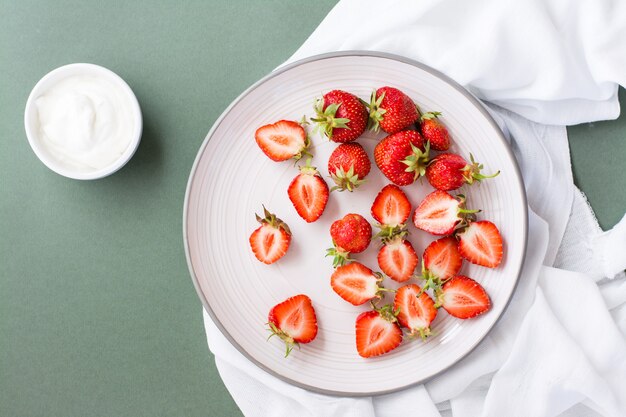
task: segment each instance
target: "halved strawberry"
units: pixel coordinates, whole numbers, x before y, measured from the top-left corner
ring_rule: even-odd
[[[397,186],[393,184],[389,184],[382,188],[376,197],[371,208],[373,218],[381,224],[394,227],[405,223],[411,212],[411,204],[403,191]]]
[[[401,287],[397,290],[394,301],[394,310],[399,311],[397,318],[400,325],[409,329],[409,336],[413,337],[418,335],[423,339],[430,335],[430,325],[437,315],[437,309],[433,300],[426,292],[423,292],[419,286],[414,284],[410,284]]]
[[[360,314],[356,320],[356,345],[359,355],[365,358],[381,355],[390,351],[398,347],[402,341],[402,331],[397,322],[397,319],[390,304],[384,307],[373,311],[367,311]]]
[[[360,305],[375,298],[380,296],[381,290],[379,286],[383,278],[381,274],[375,273],[370,269],[358,262],[354,262],[349,264],[340,266],[336,268],[331,277],[331,286],[338,295],[345,300],[354,305]]]
[[[300,172],[292,181],[289,186],[288,191],[289,198],[299,215],[307,222],[315,222],[323,213],[327,203],[329,195],[329,190],[328,186],[316,169],[310,165],[310,159],[308,159],[305,166],[300,167]]]
[[[295,121],[281,120],[273,124],[264,125],[256,130],[255,135],[255,139],[258,145],[265,154],[271,159],[278,162],[293,158],[297,160],[301,158],[307,151],[309,144],[309,140],[303,127]]]
[[[424,252],[423,257],[423,275],[430,274],[442,281],[444,281],[458,274],[462,265],[462,258],[458,250],[458,242],[454,237],[448,236],[431,242]]]
[[[457,275],[444,284],[438,297],[438,303],[452,316],[462,319],[472,318],[484,313],[489,310],[491,306],[491,302],[488,295],[482,286],[477,282],[467,276]]]
[[[455,229],[465,224],[470,217],[480,210],[468,210],[464,208],[465,197],[460,194],[456,199],[444,191],[436,190],[425,197],[414,212],[413,221],[417,228],[432,234],[441,236],[453,233]]]
[[[378,254],[378,264],[382,271],[392,279],[398,282],[403,282],[409,280],[412,276],[419,262],[418,256],[410,242],[398,236],[383,245]]]
[[[264,211],[264,219],[256,214],[257,221],[262,224],[250,236],[249,241],[252,251],[258,260],[264,263],[269,264],[273,263],[285,255],[289,247],[291,239],[291,233],[287,224],[263,207]]]
[[[271,333],[270,338],[276,335],[285,342],[286,348],[285,358],[287,357],[295,345],[299,347],[300,343],[309,343],[316,337],[318,329],[316,315],[310,298],[305,295],[301,294],[289,298],[273,307],[268,314],[268,323]]]
[[[501,262],[503,254],[503,243],[502,238],[496,225],[489,221],[483,220],[471,223],[462,231],[457,234],[459,252],[461,256],[470,262],[479,265],[491,268],[497,267]]]

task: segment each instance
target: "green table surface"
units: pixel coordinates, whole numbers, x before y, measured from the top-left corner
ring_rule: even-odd
[[[290,56],[336,3],[332,0],[318,2],[281,0],[257,2],[240,1],[136,2],[110,1],[1,1],[0,37],[0,265],[0,416],[232,416],[241,414],[220,380],[206,343],[199,300],[187,271],[182,239],[182,207],[187,178],[197,150],[213,122],[239,93]],[[108,67],[124,78],[135,91],[143,111],[144,134],[136,156],[121,171],[106,179],[84,182],[67,179],[48,170],[31,151],[23,129],[23,110],[28,94],[36,82],[51,69],[73,62],[90,62]],[[611,227],[626,209],[626,177],[623,172],[623,159],[626,154],[626,118],[569,128],[576,183],[586,192],[603,227]]]

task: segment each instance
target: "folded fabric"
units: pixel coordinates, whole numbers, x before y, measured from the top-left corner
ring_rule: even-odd
[[[566,131],[563,125],[612,118],[618,116],[617,84],[626,84],[626,3],[617,1],[543,1],[539,0],[407,1],[341,0],[289,62],[320,53],[344,50],[372,50],[393,53],[418,60],[447,74],[489,104],[488,108],[510,141],[524,177],[530,210],[528,252],[519,286],[507,311],[485,340],[473,352],[449,370],[423,385],[385,396],[370,398],[338,398],[312,393],[290,385],[260,370],[233,348],[204,313],[208,341],[223,380],[246,416],[343,416],[376,417],[404,415],[437,416],[552,416],[556,414],[626,416],[626,347],[626,281],[622,272],[626,263],[626,218],[610,232],[602,233],[583,195],[573,184]]]

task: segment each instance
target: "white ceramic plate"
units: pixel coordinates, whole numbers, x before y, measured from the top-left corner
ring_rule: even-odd
[[[329,394],[358,396],[387,393],[421,382],[443,371],[464,357],[482,340],[504,311],[516,285],[525,253],[527,221],[525,193],[517,165],[500,131],[478,101],[450,79],[421,64],[396,56],[358,52],[320,55],[279,69],[255,84],[234,101],[213,126],[200,149],[191,173],[186,194],[183,231],[189,268],[200,298],[217,325],[236,348],[263,369],[298,386]],[[365,184],[354,193],[332,193],[324,214],[316,223],[308,224],[298,216],[287,196],[288,185],[297,172],[292,162],[275,163],[260,151],[254,140],[254,132],[259,126],[282,119],[298,120],[305,114],[311,117],[313,100],[331,89],[347,90],[367,100],[373,88],[385,85],[395,86],[408,94],[423,110],[440,110],[454,141],[453,150],[469,158],[470,152],[485,165],[487,173],[500,169],[500,176],[476,186],[461,189],[468,197],[468,207],[484,209],[478,217],[496,222],[505,240],[505,255],[500,268],[488,269],[465,263],[461,272],[476,279],[487,289],[494,307],[482,317],[464,321],[453,318],[441,309],[433,325],[434,336],[424,342],[420,340],[406,341],[397,350],[377,358],[363,359],[356,353],[354,332],[355,318],[369,306],[353,307],[335,294],[329,284],[332,268],[330,258],[325,258],[325,250],[331,243],[329,228],[332,222],[350,212],[360,213],[372,222],[370,207],[377,192],[388,182],[374,164]],[[300,292],[309,295],[317,312],[319,331],[317,338],[285,358],[282,343],[277,337],[267,342],[267,315],[270,307]],[[249,247],[248,237],[257,226],[254,212],[260,213],[262,203],[289,224],[294,235],[287,256],[270,266],[257,262]],[[336,144],[313,134],[314,163],[328,182],[327,161]],[[403,188],[414,206],[432,189],[426,180]],[[419,255],[433,238],[410,225],[410,239]],[[376,259],[378,244],[374,242],[356,258],[373,269],[378,269]],[[359,140],[371,157],[374,146],[383,135],[367,133]],[[396,288],[397,284],[387,278],[386,286]]]

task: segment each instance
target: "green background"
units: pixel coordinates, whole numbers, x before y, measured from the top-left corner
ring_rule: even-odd
[[[0,6],[0,75],[0,297],[0,416],[175,416],[228,416],[241,414],[219,379],[204,334],[200,304],[188,274],[182,243],[182,206],[187,178],[197,150],[215,119],[240,92],[288,58],[313,30],[336,2],[280,1],[145,2],[59,1],[1,1]],[[124,78],[134,90],[143,109],[144,133],[138,152],[125,168],[107,179],[85,182],[70,180],[49,171],[33,154],[23,132],[23,106],[32,87],[47,71],[72,62],[91,62],[110,68]],[[617,120],[570,128],[570,139],[576,181],[587,194],[603,227],[616,224],[626,208],[626,177],[623,172],[623,159],[626,154],[626,117]]]

